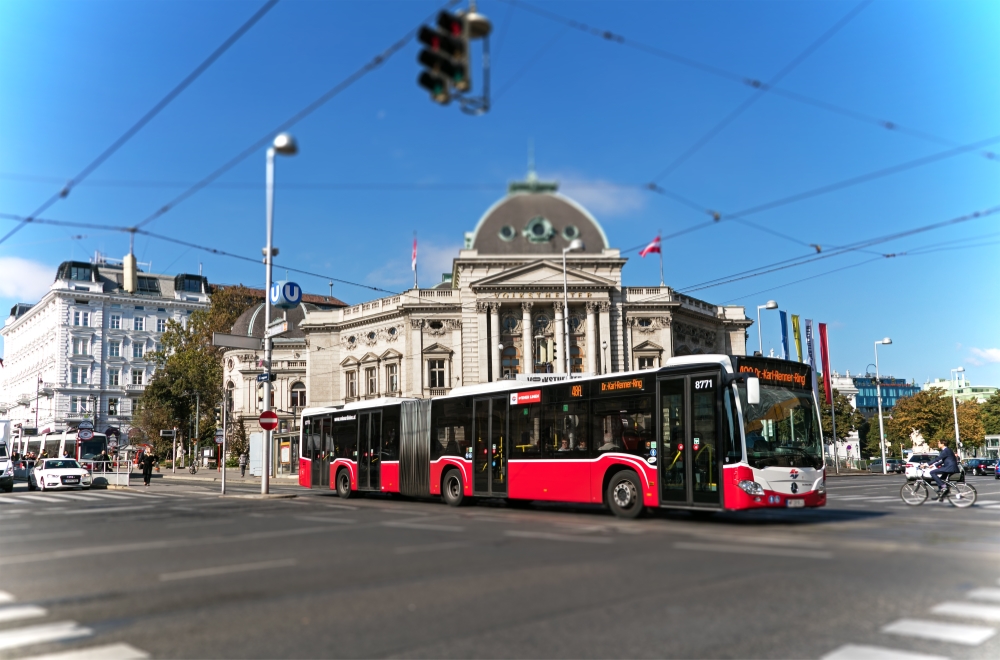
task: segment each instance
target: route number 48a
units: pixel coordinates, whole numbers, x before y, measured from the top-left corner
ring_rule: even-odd
[[[697,390],[712,389],[714,380],[710,379],[704,380],[695,380],[695,389]]]

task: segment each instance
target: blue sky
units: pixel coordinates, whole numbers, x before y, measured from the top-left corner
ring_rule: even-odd
[[[643,187],[755,92],[751,87],[650,53],[649,46],[748,78],[768,81],[859,4],[852,2],[532,2],[536,7],[625,37],[625,44],[599,38],[504,2],[483,0],[478,8],[493,20],[493,110],[476,118],[432,103],[418,86],[415,42],[294,127],[301,153],[279,161],[275,237],[283,263],[371,286],[400,291],[412,283],[408,254],[413,230],[421,237],[421,285],[434,285],[484,210],[504,193],[507,181],[524,177],[528,142],[533,140],[540,177],[560,180],[564,191],[592,209],[614,245],[624,250],[704,221],[708,215]],[[782,91],[895,123],[894,130],[768,92],[657,184],[705,208],[731,213],[1000,135],[1000,5],[994,2],[875,2],[868,5],[791,70],[776,86]],[[0,213],[28,215],[116,139],[264,3],[260,2],[14,2],[0,3]],[[438,2],[284,2],[273,9],[188,89],[83,183],[42,215],[48,219],[127,226],[141,220],[337,84],[436,10]],[[995,270],[1000,248],[1000,213],[881,244],[871,254],[857,251],[691,293],[709,302],[755,306],[773,297],[784,310],[829,323],[834,369],[865,372],[876,338],[891,336],[895,344],[880,351],[882,371],[922,382],[963,364],[974,384],[1000,385],[1000,327]],[[807,244],[834,247],[941,222],[1000,204],[1000,160],[982,156],[998,143],[745,217],[787,239],[731,220],[664,241],[666,283],[679,289],[763,265],[815,253]],[[264,239],[263,149],[147,227],[154,232],[245,255],[257,256]],[[119,258],[128,250],[122,233],[33,225],[0,246],[0,307],[39,298],[62,260],[87,258],[97,250]],[[211,281],[262,286],[263,268],[139,236],[136,253],[158,272],[197,272],[200,262]],[[631,253],[623,275],[628,286],[658,283],[658,263]],[[337,284],[333,294],[351,303],[380,295],[367,289]],[[764,348],[779,347],[777,314],[765,311]],[[325,279],[297,276],[307,292],[329,293]],[[883,259],[877,253],[918,253]]]

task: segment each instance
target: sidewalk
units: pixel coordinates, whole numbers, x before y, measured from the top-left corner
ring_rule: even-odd
[[[182,480],[206,483],[221,482],[222,478],[222,473],[211,468],[200,468],[196,474],[191,474],[187,468],[178,468],[176,473],[172,473],[169,469],[161,469],[161,472],[152,474],[152,479]],[[226,479],[227,485],[234,484],[260,484],[262,478],[253,476],[248,473],[245,477],[240,477],[239,468],[226,468]],[[298,485],[298,475],[282,475],[277,477],[271,477],[271,483],[282,485]]]

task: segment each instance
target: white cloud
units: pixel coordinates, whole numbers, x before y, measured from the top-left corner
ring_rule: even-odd
[[[55,273],[53,267],[31,260],[15,257],[0,257],[0,298],[15,299],[20,302],[34,303],[48,291],[54,279]]]
[[[438,245],[425,240],[418,240],[418,273],[420,285],[426,288],[441,282],[441,274],[452,271],[452,260],[458,256],[461,245]],[[413,278],[410,256],[410,244],[404,244],[398,257],[388,260],[381,266],[371,271],[365,279],[369,283],[386,287],[403,288],[412,287]]]
[[[981,366],[988,363],[1000,363],[1000,348],[993,348],[981,349],[972,347],[970,350],[974,356],[967,361],[976,366]]]
[[[644,209],[646,202],[646,193],[634,186],[625,186],[601,179],[588,179],[574,174],[553,177],[560,182],[560,192],[577,201],[594,214],[599,220],[603,217],[626,215]]]

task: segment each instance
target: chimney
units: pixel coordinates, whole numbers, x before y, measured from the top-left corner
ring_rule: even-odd
[[[137,264],[135,255],[131,252],[123,258],[123,282],[122,287],[126,292],[134,294],[137,290]]]

